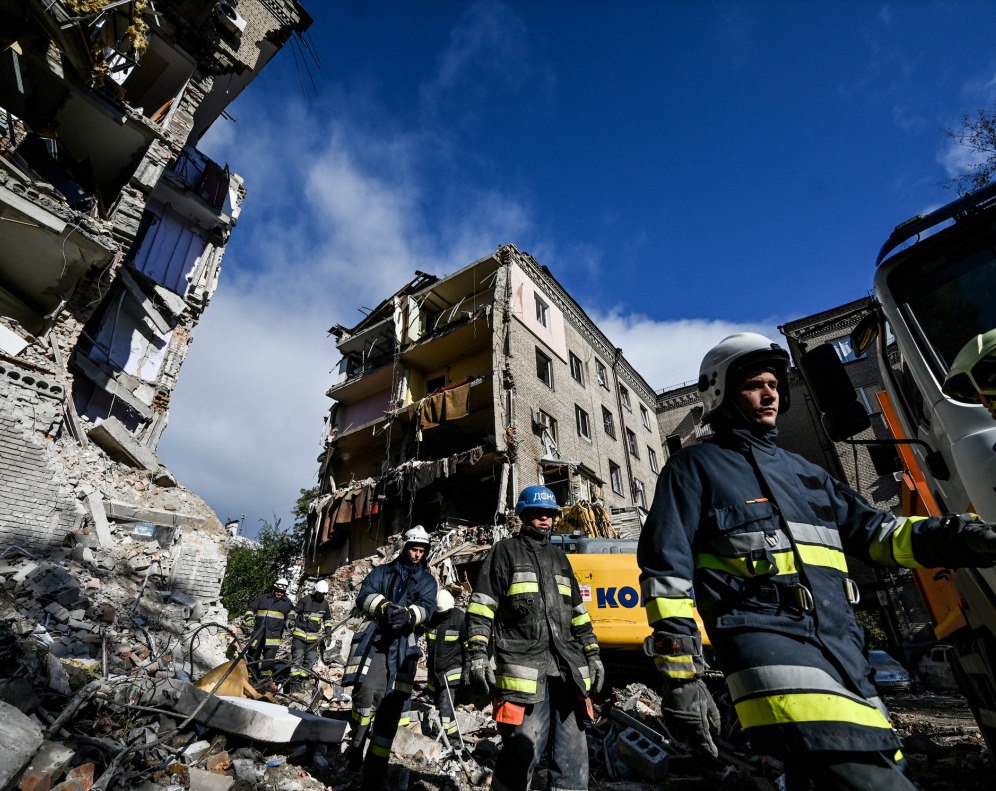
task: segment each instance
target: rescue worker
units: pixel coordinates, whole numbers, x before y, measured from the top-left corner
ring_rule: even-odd
[[[362,788],[382,790],[392,744],[403,713],[409,706],[414,679],[421,653],[416,641],[425,623],[433,614],[436,606],[437,584],[427,567],[426,558],[430,543],[429,535],[420,524],[404,533],[402,548],[396,560],[373,568],[362,584],[356,600],[358,607],[370,622],[355,634],[342,683],[352,687],[354,729],[348,766],[352,771],[363,770]],[[373,729],[365,761],[362,749],[368,732]]]
[[[321,643],[330,640],[332,635],[332,620],[327,595],[330,587],[326,580],[319,580],[316,584],[313,592],[299,600],[295,609],[296,620],[291,647],[292,662],[291,679],[292,690],[300,689],[302,683],[308,678],[318,656]]]
[[[262,625],[262,632],[253,642],[246,655],[251,661],[259,661],[258,674],[265,679],[272,679],[276,656],[286,624],[293,628],[294,618],[294,604],[286,592],[289,584],[286,578],[280,577],[275,582],[271,593],[261,594],[250,609],[244,614],[243,620],[250,632],[254,633]]]
[[[503,743],[493,778],[494,791],[524,791],[529,788],[535,767],[549,745],[550,789],[577,791],[588,788],[588,752],[586,728],[594,717],[589,692],[600,690],[605,676],[597,641],[570,563],[563,549],[550,543],[553,521],[559,511],[554,492],[543,486],[529,486],[522,491],[515,507],[523,526],[514,536],[497,542],[483,562],[467,612],[468,679],[473,691],[485,695],[494,688],[494,714]],[[487,650],[493,635],[496,670],[492,669]]]
[[[465,611],[455,605],[454,596],[444,588],[437,592],[436,611],[427,623],[428,656],[427,661],[428,678],[427,689],[435,695],[435,705],[440,714],[442,727],[448,738],[455,736],[458,732],[454,708],[462,678]]]
[[[717,754],[709,729],[719,721],[700,673],[703,668],[701,642],[692,613],[697,605],[715,651],[741,724],[754,751],[785,760],[787,789],[913,789],[900,769],[899,740],[876,693],[853,606],[858,600],[857,586],[848,576],[845,552],[865,562],[891,567],[989,566],[996,562],[996,530],[973,515],[907,518],[876,509],[821,468],[775,445],[777,417],[789,408],[788,353],[762,335],[743,333],[724,338],[703,360],[698,384],[706,421],[715,435],[701,444],[680,449],[664,466],[638,548],[642,592],[653,635],[647,643],[664,678],[664,717],[699,754]]]

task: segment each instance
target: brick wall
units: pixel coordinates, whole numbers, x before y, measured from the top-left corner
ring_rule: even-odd
[[[646,386],[630,377],[624,365],[619,365],[619,381],[629,392],[631,410],[621,408],[615,390],[612,370],[614,350],[597,337],[597,327],[567,307],[564,311],[564,325],[568,355],[566,362],[516,317],[510,321],[510,365],[515,384],[515,415],[519,445],[518,472],[520,488],[539,481],[538,461],[545,453],[541,438],[532,428],[532,412],[541,409],[557,421],[557,442],[560,459],[585,463],[604,481],[603,492],[608,507],[627,507],[635,504],[633,489],[628,473],[625,428],[635,433],[639,457],[629,457],[633,478],[643,483],[647,507],[652,497],[657,474],[651,470],[649,449],[653,450],[659,465],[663,465],[664,455],[655,421],[653,401],[642,394]],[[550,358],[553,371],[553,388],[547,386],[537,375],[536,348]],[[578,430],[576,406],[587,412],[590,438],[581,437]],[[622,480],[622,495],[612,490],[609,462],[620,467]],[[570,352],[580,358],[583,383],[571,375]],[[611,413],[615,436],[608,435],[604,429],[602,407]],[[596,374],[596,359],[605,366],[607,388],[599,383]],[[541,292],[552,304],[560,301],[557,294],[548,285]],[[640,409],[641,403],[647,409],[650,427],[643,426]]]
[[[75,499],[68,494],[66,480],[56,472],[51,444],[45,433],[56,433],[63,417],[62,399],[64,391],[56,378],[22,365],[0,358],[0,550],[12,545],[38,549],[60,545],[67,532],[80,525],[83,514]]]

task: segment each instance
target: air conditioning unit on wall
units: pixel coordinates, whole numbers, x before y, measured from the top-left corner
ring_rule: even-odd
[[[229,31],[237,36],[241,36],[244,32],[247,24],[246,20],[236,9],[232,3],[223,1],[217,3],[215,9],[216,13],[222,25]]]

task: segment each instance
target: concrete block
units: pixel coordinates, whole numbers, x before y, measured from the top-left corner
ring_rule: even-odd
[[[402,756],[413,756],[420,752],[429,760],[440,759],[444,751],[442,744],[419,733],[400,727],[392,745],[392,751]]]
[[[60,775],[75,754],[74,750],[62,744],[45,741],[41,748],[31,761],[20,780],[18,787],[19,791],[46,791],[54,785],[54,779]]]
[[[190,791],[227,791],[235,782],[234,778],[224,775],[196,768],[190,768],[189,772],[190,780],[189,787]]]
[[[669,754],[660,746],[655,744],[643,734],[633,728],[628,728],[621,733],[616,744],[621,756],[642,776],[646,779],[655,782],[667,778],[669,766]]]
[[[15,707],[5,702],[0,702],[0,745],[4,745],[0,752],[0,788],[12,787],[14,781],[29,763],[42,744],[43,739],[40,727],[33,721]]]
[[[105,506],[102,496],[96,492],[92,492],[86,496],[86,504],[94,521],[96,533],[101,546],[105,547],[109,547],[113,544],[113,540],[105,512]]]
[[[118,521],[133,522],[146,522],[166,526],[200,525],[205,522],[205,518],[194,514],[186,514],[163,510],[139,507],[132,504],[116,500],[110,500],[103,503],[105,516]]]
[[[210,742],[203,740],[188,745],[182,752],[182,760],[186,763],[195,763],[203,757],[210,749]]]
[[[89,429],[87,435],[91,441],[106,452],[111,458],[131,466],[152,471],[158,469],[161,465],[159,460],[155,453],[148,448],[140,444],[117,418],[111,417],[102,420],[100,424]]]

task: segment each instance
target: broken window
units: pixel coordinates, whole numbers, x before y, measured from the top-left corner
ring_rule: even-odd
[[[550,325],[550,310],[549,305],[546,301],[542,299],[538,293],[534,293],[535,302],[536,318],[537,322],[548,329]]]
[[[652,447],[647,446],[649,464],[652,472],[658,474],[660,470],[658,458],[656,453]]]
[[[629,411],[632,411],[630,396],[628,389],[620,384],[619,389],[620,399],[622,403],[623,407]]]
[[[589,416],[587,412],[579,406],[575,405],[577,431],[580,437],[590,440],[590,425]]]
[[[595,362],[596,377],[598,384],[607,390],[609,389],[607,373],[607,370],[605,366],[600,360],[596,359]]]
[[[575,354],[573,352],[569,352],[570,368],[572,377],[583,386],[585,384],[584,371],[584,366],[582,360]]]
[[[557,449],[557,420],[542,410],[537,410],[534,420],[544,446],[545,451],[545,455],[555,457]]]
[[[536,359],[537,375],[539,379],[545,383],[548,387],[553,388],[553,378],[552,359],[544,353],[537,347],[536,350]]]
[[[638,446],[635,433],[631,430],[627,428],[625,431],[626,433],[626,440],[629,453],[635,458],[639,458]]]
[[[610,481],[612,490],[619,495],[623,495],[623,486],[620,466],[609,460],[609,465]]]
[[[602,409],[602,413],[603,427],[606,434],[613,439],[616,439],[616,436],[614,424],[614,416],[610,410],[603,406]]]
[[[680,435],[676,434],[666,437],[666,446],[669,458],[673,456],[682,446],[682,441]]]
[[[642,403],[639,406],[641,416],[641,420],[643,425],[647,430],[651,429],[650,414],[646,407]]]
[[[152,328],[147,309],[122,287],[116,299],[109,299],[103,311],[88,322],[84,330],[85,338],[81,350],[88,344],[87,356],[92,360],[105,362],[112,368],[148,382],[156,382],[173,330],[160,332]]]

